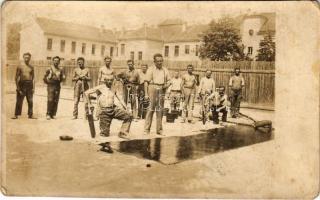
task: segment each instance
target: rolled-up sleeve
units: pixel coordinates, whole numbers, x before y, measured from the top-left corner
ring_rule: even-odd
[[[147,72],[145,78],[145,82],[146,82],[150,83],[153,79],[153,70],[151,67]]]

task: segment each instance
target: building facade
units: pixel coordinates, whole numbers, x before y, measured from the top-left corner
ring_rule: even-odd
[[[73,60],[81,56],[88,60],[103,60],[104,56],[109,56],[116,60],[126,60],[131,59],[137,61],[147,60],[148,61],[153,60],[154,53],[162,53],[165,60],[180,61],[199,61],[199,55],[202,34],[210,27],[206,24],[202,25],[200,24],[189,26],[185,22],[180,19],[168,19],[157,25],[157,27],[151,27],[145,24],[140,28],[133,30],[112,31],[101,27],[99,28],[54,20],[43,18],[35,18],[33,22],[23,26],[20,32],[20,59],[24,52],[30,52],[35,60],[48,60],[57,55],[66,60]],[[241,37],[244,48],[244,53],[253,59],[256,57],[260,41],[264,38],[265,34],[275,34],[275,14],[271,13],[262,13],[258,14],[244,15],[237,18]]]
[[[242,43],[244,46],[244,53],[249,57],[253,59],[255,59],[258,53],[259,45],[260,41],[263,40],[263,39],[266,34],[271,34],[273,37],[275,34],[275,14],[271,13],[261,13],[259,14],[255,14],[249,15],[244,17],[241,24],[241,35]]]
[[[20,43],[20,53],[21,59],[24,52],[31,52],[33,60],[51,60],[51,57],[58,56],[65,60],[74,60],[78,57],[84,57],[89,60],[100,60],[107,56],[114,57],[117,45],[116,40],[112,32],[104,29],[99,30],[98,28],[74,24],[42,18],[38,18],[26,26],[20,31],[21,42]]]

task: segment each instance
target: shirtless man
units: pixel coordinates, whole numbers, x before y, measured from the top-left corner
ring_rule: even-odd
[[[187,74],[185,74],[182,78],[182,95],[184,99],[184,106],[182,114],[183,120],[183,124],[186,120],[186,118],[188,118],[188,122],[191,123],[193,122],[193,116],[194,102],[196,91],[196,85],[197,81],[196,77],[193,73],[193,65],[188,65],[187,68]],[[187,113],[188,111],[188,115]]]
[[[111,63],[112,61],[111,57],[107,56],[104,58],[105,66],[100,67],[97,81],[97,85],[104,85],[104,79],[109,78],[113,78],[115,77],[115,73],[111,67]]]
[[[26,97],[28,104],[28,118],[30,119],[34,119],[33,114],[33,96],[35,88],[35,86],[34,67],[33,66],[29,64],[31,58],[31,54],[29,53],[25,53],[23,54],[24,64],[21,65],[17,67],[15,80],[16,84],[16,89],[17,93],[16,102],[15,113],[14,117],[11,118],[13,119],[17,119],[21,114],[24,97]]]

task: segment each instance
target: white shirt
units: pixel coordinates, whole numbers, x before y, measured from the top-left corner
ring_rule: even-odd
[[[214,82],[213,78],[211,78],[203,77],[200,82],[199,90],[201,92],[199,93],[203,93],[207,92],[211,93],[215,91],[215,80]]]

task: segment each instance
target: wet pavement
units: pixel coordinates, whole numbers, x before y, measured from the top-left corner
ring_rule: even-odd
[[[121,153],[132,155],[142,159],[148,159],[157,161],[163,164],[175,164],[187,160],[201,158],[205,156],[224,151],[267,141],[273,139],[273,131],[259,130],[255,130],[254,128],[247,126],[231,126],[229,127],[212,129],[203,131],[199,134],[186,136],[177,136],[161,138],[144,139],[123,141],[119,142],[101,143],[101,150],[111,154],[113,149]],[[111,151],[109,147],[111,147]]]

